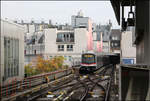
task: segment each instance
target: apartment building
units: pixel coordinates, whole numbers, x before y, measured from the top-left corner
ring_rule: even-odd
[[[118,29],[112,29],[111,31],[110,40],[110,44],[111,52],[116,53],[120,53],[121,44],[120,46],[121,38],[121,31]]]
[[[32,42],[30,43],[25,45],[25,63],[27,64],[31,62],[35,59],[36,59],[38,55],[42,56],[45,59],[49,59],[55,56],[63,56],[65,59],[65,63],[70,66],[74,64],[78,64],[75,62],[79,62],[81,57],[82,52],[83,52],[87,51],[88,45],[88,32],[86,28],[76,28],[73,30],[59,30],[56,28],[49,28],[51,29],[46,29],[42,32],[44,33],[40,33],[34,34],[31,38],[30,36],[30,40],[34,40],[29,42]]]
[[[89,23],[91,19],[89,17],[85,17],[83,14],[82,10],[81,10],[76,14],[78,15],[72,15],[71,18],[71,24],[73,28],[80,28],[78,27],[83,28],[87,28],[88,31],[90,27],[89,24]]]
[[[103,52],[108,52],[106,53],[110,52],[110,41],[111,27],[111,23],[104,25],[99,25],[101,24],[97,25],[94,25],[93,28],[93,35],[94,47],[94,51]]]
[[[71,23],[72,21],[71,25],[66,24],[64,25],[55,25],[55,27],[44,28],[44,30],[32,33],[28,33],[26,42],[25,47],[25,64],[29,64],[31,61],[33,65],[34,64],[32,61],[36,60],[37,56],[41,56],[45,59],[49,59],[55,56],[62,56],[66,59],[65,60],[66,65],[72,65],[79,64],[80,60],[81,54],[86,51],[91,50],[93,49],[93,45],[92,26],[92,22],[90,18],[88,17],[84,17],[82,12],[80,10],[76,16],[72,16]]]

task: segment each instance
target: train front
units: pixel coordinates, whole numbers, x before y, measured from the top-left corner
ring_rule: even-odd
[[[92,73],[96,68],[97,67],[96,62],[96,55],[91,53],[85,53],[83,54],[82,55],[81,66],[79,71],[81,75],[82,74],[85,74]]]

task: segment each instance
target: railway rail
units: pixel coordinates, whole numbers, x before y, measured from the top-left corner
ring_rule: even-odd
[[[2,91],[1,94],[2,101],[6,101],[13,100],[13,99],[17,101],[47,101],[45,100],[54,101],[67,101],[76,100],[83,101],[91,99],[90,101],[96,100],[96,98],[98,98],[102,100],[108,101],[110,97],[111,86],[113,82],[113,76],[115,68],[115,66],[113,65],[108,65],[99,69],[92,74],[84,75],[80,75],[77,71],[73,72],[72,69],[58,71],[51,73],[44,74],[26,78],[22,81],[16,82],[14,86],[14,84],[8,85],[3,86],[1,90]],[[98,94],[97,95],[99,97],[94,97],[96,94],[94,96],[93,92],[94,94],[96,90],[100,90],[97,92],[102,92]],[[45,95],[47,95],[54,96],[50,98]],[[48,92],[50,92],[53,94],[48,94]]]
[[[42,90],[43,89],[47,88],[51,83],[54,84],[58,82],[58,80],[60,81],[68,79],[64,77],[68,76],[72,74],[72,69],[65,69],[67,70],[54,71],[56,72],[47,73],[43,74],[30,77],[24,78],[24,79],[20,81],[16,81],[16,80],[10,84],[4,85],[0,85],[0,95],[1,93],[0,97],[1,101],[5,101],[14,100],[19,97],[23,95],[23,96],[27,96],[28,95]],[[54,82],[49,82],[51,81],[56,81]],[[68,78],[70,78],[69,76]]]
[[[82,75],[81,75],[77,73],[74,76],[74,80],[71,82],[67,84],[61,86],[59,90],[52,92],[54,91],[49,91],[53,93],[49,95],[53,95],[53,97],[49,98],[46,98],[46,96],[43,96],[43,98],[38,98],[37,101],[46,101],[46,99],[48,99],[50,101],[70,101],[74,100],[83,101],[89,100],[87,101],[93,101],[97,99],[98,100],[108,101],[110,98],[110,93],[111,89],[110,89],[113,82],[113,73],[115,69],[115,66],[113,65],[109,65],[97,70],[94,74]],[[100,92],[99,95],[97,94],[98,97],[93,97],[97,95],[92,94],[98,89],[99,91],[97,92]]]
[[[96,80],[92,80],[90,75],[89,77],[88,75],[88,80],[93,83],[90,83],[93,85],[86,87],[86,91],[84,96],[82,96],[84,97],[79,100],[81,101],[86,100],[88,97],[88,93],[86,92],[93,92],[93,91],[96,86],[100,89],[101,89],[101,92],[104,92],[102,96],[101,95],[102,100],[108,101],[110,92],[110,87],[112,82],[114,69],[115,67],[112,65],[110,65],[105,67],[99,72],[99,76],[103,76],[102,75],[104,76],[108,69],[111,69],[111,72],[109,73],[109,77],[105,78],[106,79],[99,78]],[[100,84],[100,83],[104,81],[108,81],[107,82],[106,86],[107,84],[106,88],[104,85]],[[112,68],[109,68],[110,67]]]

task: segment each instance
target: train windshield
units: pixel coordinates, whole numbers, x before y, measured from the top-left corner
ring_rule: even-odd
[[[95,63],[95,55],[91,54],[83,54],[82,57],[82,63],[91,64],[91,63]]]

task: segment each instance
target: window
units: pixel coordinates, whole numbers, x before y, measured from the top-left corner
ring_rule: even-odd
[[[4,80],[5,80],[9,77],[17,76],[19,73],[19,41],[20,40],[11,38],[5,37],[4,38]]]
[[[52,57],[54,56],[50,56],[50,59],[54,58]]]
[[[36,50],[34,50],[34,54],[36,55]]]
[[[67,45],[67,51],[73,51],[73,45]]]
[[[113,45],[118,46],[118,44],[116,43]]]
[[[67,60],[67,56],[64,56],[64,59]]]
[[[112,39],[113,40],[118,40],[118,37],[117,36],[113,36]]]
[[[74,34],[72,33],[70,33],[70,42],[74,42]]]
[[[118,40],[118,37],[116,35],[115,40]]]
[[[57,36],[56,42],[74,42],[74,33],[70,33],[66,32],[67,33],[58,33]]]
[[[70,57],[69,55],[69,61],[73,60],[72,59],[71,55]]]
[[[69,34],[67,34],[67,39],[69,39]]]
[[[58,45],[58,51],[64,51],[64,45]]]
[[[115,40],[115,37],[112,37],[112,40]]]
[[[26,55],[26,50],[24,50],[24,54]]]
[[[83,54],[82,57],[82,63],[91,64],[91,63],[95,63],[95,55],[91,54]]]
[[[60,42],[64,41],[63,34],[59,33],[58,35],[57,33],[57,42]]]

